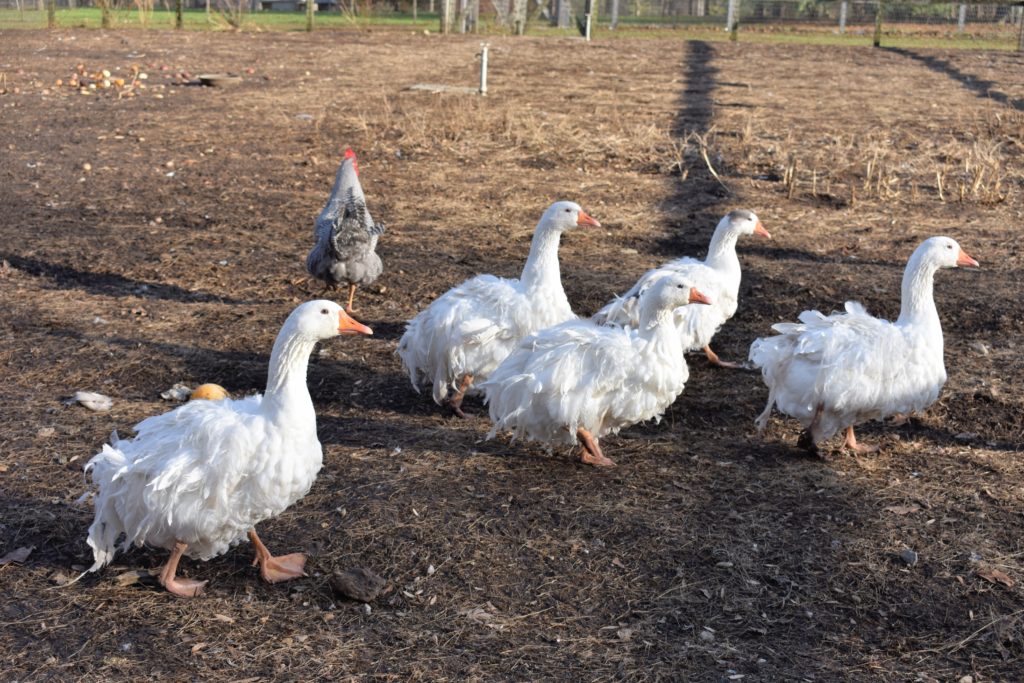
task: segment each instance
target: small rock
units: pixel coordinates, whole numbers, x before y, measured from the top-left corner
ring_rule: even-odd
[[[905,563],[909,566],[913,566],[917,564],[918,560],[918,554],[914,551],[908,548],[903,550],[899,554],[899,558]]]
[[[958,683],[973,683],[974,679],[971,675],[965,675],[958,679]]]
[[[969,346],[983,356],[989,356],[989,350],[987,345],[979,340],[974,341]]]
[[[335,592],[346,597],[366,603],[371,601],[379,594],[386,584],[386,580],[368,569],[358,567],[335,573],[330,580],[330,585]]]
[[[372,608],[369,604],[365,603],[361,606],[361,610],[364,614],[368,615],[372,613]]]
[[[713,641],[715,638],[714,634],[707,630],[703,630],[699,633],[699,637],[702,641],[709,642]]]
[[[47,438],[52,437],[55,433],[55,429],[52,427],[45,427],[40,429],[37,433],[37,438]]]
[[[957,441],[964,442],[968,442],[976,440],[980,436],[976,433],[970,432],[963,432],[958,434],[954,437]]]

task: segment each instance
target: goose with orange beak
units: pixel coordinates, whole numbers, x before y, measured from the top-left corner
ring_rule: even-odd
[[[506,429],[515,437],[539,441],[549,446],[560,444],[581,444],[580,461],[590,465],[608,467],[616,464],[604,455],[598,443],[601,437],[642,421],[659,418],[684,389],[689,372],[675,328],[674,310],[692,304],[713,305],[713,300],[703,294],[682,274],[670,274],[658,280],[640,296],[639,319],[637,327],[605,326],[590,320],[572,320],[528,335],[482,385],[493,424],[489,438]]]
[[[895,323],[870,316],[861,304],[847,301],[844,312],[826,316],[816,311],[801,312],[798,323],[782,323],[772,326],[778,335],[755,340],[750,350],[750,361],[760,369],[769,390],[768,404],[755,423],[763,433],[773,408],[798,420],[805,430],[799,444],[812,450],[841,430],[845,430],[844,447],[866,453],[878,448],[857,443],[853,426],[871,420],[880,420],[892,415],[923,411],[936,400],[947,378],[943,355],[943,333],[933,297],[933,278],[938,269],[980,266],[950,237],[933,237],[924,241],[911,255],[903,275],[900,314]]]
[[[741,364],[721,360],[709,344],[719,328],[736,313],[741,279],[741,267],[736,251],[737,242],[740,237],[754,235],[767,239],[772,237],[753,211],[738,209],[730,212],[721,219],[714,230],[705,259],[701,261],[690,257],[681,257],[645,273],[629,291],[609,303],[594,315],[595,321],[603,324],[636,325],[639,317],[639,301],[641,293],[659,279],[671,273],[682,273],[715,303],[708,306],[692,306],[681,309],[676,316],[677,329],[681,343],[690,351],[702,350],[711,364],[719,367],[736,369],[745,367]]]
[[[212,559],[247,538],[252,542],[262,579],[274,583],[304,576],[305,555],[298,553],[274,557],[256,534],[255,525],[282,512],[308,492],[322,464],[322,450],[316,434],[316,417],[305,379],[310,353],[318,342],[342,334],[373,334],[371,329],[352,319],[338,304],[324,300],[303,303],[289,315],[274,343],[265,393],[237,400],[194,400],[172,411],[149,418],[136,425],[137,437],[107,445],[85,466],[98,490],[95,495],[95,519],[89,530],[87,542],[92,548],[95,561],[89,571],[97,571],[113,559],[119,537],[124,536],[120,549],[145,544],[170,550],[171,556],[159,573],[159,581],[170,593],[187,598],[200,595],[206,582],[178,577],[178,564],[183,555],[202,560]]]
[[[476,392],[475,385],[487,378],[524,337],[538,330],[575,318],[561,283],[558,254],[561,236],[564,232],[587,226],[599,227],[600,223],[573,202],[559,200],[545,211],[535,229],[528,258],[519,279],[498,278],[492,275],[479,275],[449,290],[409,321],[397,349],[415,390],[419,392],[424,384],[433,384],[433,400],[439,405],[448,404],[457,416],[464,417],[461,405],[465,395]]]

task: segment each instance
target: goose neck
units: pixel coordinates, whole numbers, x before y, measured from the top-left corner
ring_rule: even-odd
[[[739,270],[740,266],[736,252],[736,246],[739,235],[725,227],[716,230],[711,240],[705,261],[706,265],[716,270],[725,271]]]
[[[909,324],[932,323],[938,324],[939,320],[933,297],[934,274],[937,268],[932,264],[912,258],[904,273],[901,288],[901,309],[897,324],[905,325]]]
[[[309,357],[317,341],[295,333],[286,329],[281,331],[275,342],[271,356],[267,384],[262,404],[265,410],[277,412],[308,408],[311,413],[313,408],[306,381]]]
[[[521,282],[527,290],[556,287],[561,288],[560,272],[558,254],[561,232],[557,230],[549,229],[539,226],[535,232],[532,240],[530,252],[522,273]]]
[[[664,331],[673,329],[673,310],[670,308],[650,306],[642,309],[640,313],[639,330],[640,337],[651,338]]]

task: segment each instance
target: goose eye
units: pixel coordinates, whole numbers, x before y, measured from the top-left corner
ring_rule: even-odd
[[[951,249],[953,248],[951,244],[947,244],[947,249]]]
[[[321,314],[327,315],[328,313],[328,309],[324,308],[322,309],[321,310]]]

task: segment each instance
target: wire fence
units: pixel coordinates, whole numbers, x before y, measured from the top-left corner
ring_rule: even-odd
[[[844,26],[873,24],[881,5],[885,24],[910,24],[943,25],[965,30],[972,24],[1019,26],[1024,14],[1024,6],[1004,4],[902,3],[855,0],[743,0],[734,4],[734,19],[741,24],[798,24]],[[709,23],[728,28],[730,2],[726,0],[601,0],[601,21],[609,21],[616,15],[619,24]]]

